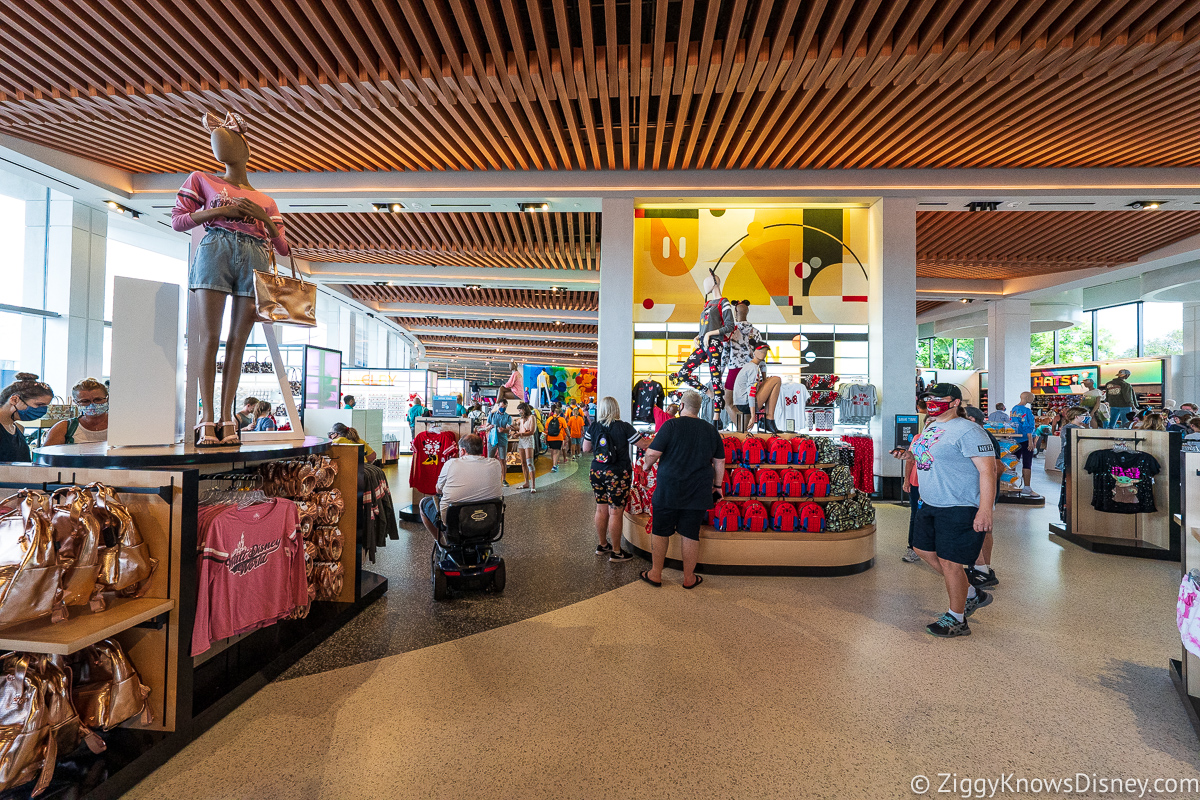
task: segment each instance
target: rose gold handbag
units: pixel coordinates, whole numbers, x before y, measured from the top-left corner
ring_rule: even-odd
[[[128,509],[117,499],[114,490],[100,483],[88,484],[86,490],[95,494],[95,513],[105,533],[106,545],[102,554],[99,579],[106,591],[113,591],[123,596],[141,597],[149,587],[149,580],[159,562],[151,556],[148,546],[142,538]]]
[[[293,261],[291,278],[279,275],[274,250],[268,245],[270,255],[272,272],[255,270],[254,275],[256,321],[316,327],[316,283],[305,282],[298,274]]]
[[[142,684],[136,669],[118,642],[107,638],[83,650],[77,667],[78,678],[72,692],[74,704],[83,723],[90,727],[107,731],[128,719],[142,713],[143,722],[150,723],[152,716],[147,700],[151,692],[150,688]]]
[[[60,619],[66,616],[65,607],[62,603],[62,570],[51,531],[49,496],[39,491],[21,490],[14,496],[20,507],[0,514],[0,626],[7,626],[55,614]]]
[[[94,510],[94,500],[91,494],[77,487],[66,487],[55,491],[51,497],[51,524],[59,560],[63,568],[62,586],[64,603],[69,606],[92,603],[95,610],[103,609],[103,600],[97,596],[102,586],[98,583],[103,543],[103,532]]]

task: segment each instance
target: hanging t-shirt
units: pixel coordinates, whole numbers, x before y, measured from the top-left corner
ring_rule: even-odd
[[[705,510],[713,507],[712,488],[716,480],[711,460],[725,460],[725,451],[721,436],[711,423],[695,417],[682,416],[667,421],[655,436],[649,448],[664,453],[658,463],[657,483],[653,496],[654,507],[676,509]]]
[[[991,439],[982,427],[965,418],[953,418],[944,422],[932,420],[910,446],[918,470],[921,501],[933,507],[980,507],[980,486],[978,469],[971,459],[977,457],[994,458],[995,450]]]
[[[1093,476],[1092,507],[1099,511],[1109,513],[1151,513],[1156,511],[1153,494],[1154,478],[1160,471],[1160,466],[1156,459],[1147,453],[1137,451],[1100,450],[1090,453],[1083,468]]]
[[[869,424],[870,419],[876,414],[877,398],[875,387],[870,384],[848,384],[839,391],[839,410],[841,423],[847,425],[860,425]]]
[[[198,581],[197,610],[193,631],[191,654],[195,656],[207,651],[213,642],[263,627],[287,616],[296,608],[308,605],[308,596],[303,539],[300,532],[298,511],[293,501],[278,498],[243,509],[228,505],[216,511],[203,510],[200,515],[202,549],[198,557]]]
[[[805,406],[809,398],[809,390],[801,383],[786,383],[781,386],[779,395],[777,399],[774,419],[777,426],[786,431],[786,420],[792,420],[794,424],[792,430],[797,431],[807,430],[808,426],[805,415]]]
[[[423,431],[414,438],[412,445],[412,457],[410,471],[410,485],[415,489],[425,494],[435,494],[437,480],[447,459],[456,457],[458,449],[456,435],[450,431],[435,432]]]
[[[653,422],[654,418],[652,409],[656,407],[662,409],[665,394],[661,384],[653,380],[641,380],[633,387],[633,420],[640,422]]]
[[[584,440],[592,443],[593,458],[591,468],[592,472],[602,472],[608,470],[619,472],[632,470],[632,461],[630,457],[629,446],[639,441],[643,436],[632,425],[622,420],[617,420],[607,426],[598,420],[588,426],[584,433]]]

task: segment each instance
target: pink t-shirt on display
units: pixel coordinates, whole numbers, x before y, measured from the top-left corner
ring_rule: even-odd
[[[214,515],[201,514],[201,520],[208,520],[204,528],[202,549],[198,557],[198,584],[197,613],[193,632],[191,654],[195,656],[207,651],[213,642],[265,626],[285,617],[294,609],[307,604],[308,596],[303,539],[301,535],[297,507],[290,500],[277,499],[241,510],[234,506]]]
[[[259,191],[245,189],[230,183],[222,178],[201,172],[192,172],[178,191],[175,205],[172,211],[172,228],[181,232],[194,229],[198,225],[191,216],[196,211],[232,205],[237,198],[247,198],[262,207],[278,229],[278,237],[269,238],[265,223],[255,219],[217,218],[203,224],[206,230],[215,227],[253,236],[271,244],[279,255],[288,255],[289,247],[285,239],[283,218],[271,197]]]

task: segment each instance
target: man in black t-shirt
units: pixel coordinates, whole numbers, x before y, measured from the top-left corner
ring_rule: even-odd
[[[708,509],[713,507],[715,498],[723,497],[724,447],[720,436],[714,426],[699,418],[701,396],[696,392],[686,392],[681,401],[681,415],[665,422],[650,445],[643,460],[644,469],[648,472],[657,461],[659,465],[656,487],[652,499],[652,569],[640,573],[641,580],[660,587],[670,536],[679,532],[684,572],[683,587],[690,590],[702,582],[702,578],[694,574],[699,552],[699,533]]]

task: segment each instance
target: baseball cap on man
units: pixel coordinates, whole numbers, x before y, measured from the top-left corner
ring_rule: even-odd
[[[925,397],[936,397],[962,400],[962,394],[958,385],[951,383],[936,383],[928,387],[924,394]]]

